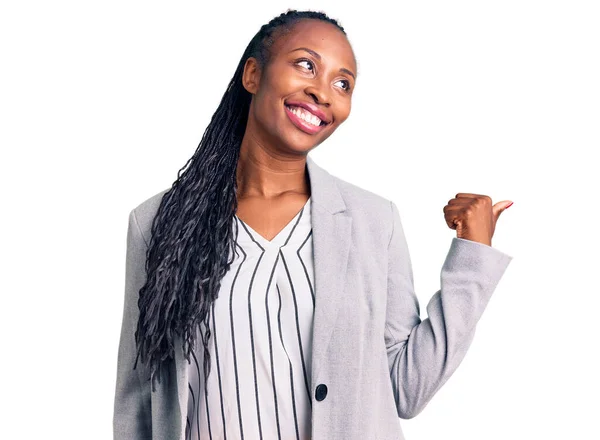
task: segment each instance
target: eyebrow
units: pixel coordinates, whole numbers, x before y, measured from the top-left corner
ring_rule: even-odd
[[[313,50],[305,47],[300,47],[290,51],[290,53],[295,51],[302,50],[303,50],[309,53],[319,60],[321,60],[321,58],[320,54],[319,54]],[[340,68],[339,72],[342,72],[346,73],[351,76],[356,80],[356,78],[353,72],[346,68]]]

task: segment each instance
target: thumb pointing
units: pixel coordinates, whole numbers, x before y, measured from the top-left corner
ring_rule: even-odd
[[[513,203],[512,201],[501,201],[492,206],[492,210],[495,220],[497,220],[501,213],[506,209],[510,207]]]

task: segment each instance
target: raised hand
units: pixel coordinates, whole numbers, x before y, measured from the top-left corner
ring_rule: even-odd
[[[458,193],[455,198],[451,199],[443,209],[446,222],[451,229],[455,229],[457,233],[457,237],[474,241],[491,246],[491,242],[495,229],[496,223],[501,213],[506,209],[512,205],[513,201],[502,201],[492,205],[492,201],[489,196],[469,193]]]

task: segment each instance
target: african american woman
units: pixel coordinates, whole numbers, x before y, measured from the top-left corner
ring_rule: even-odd
[[[288,10],[262,27],[248,45],[220,103],[193,156],[180,171],[171,187],[145,200],[130,212],[127,239],[125,302],[119,347],[113,426],[115,440],[283,439],[288,440],[403,440],[400,420],[417,416],[458,367],[473,338],[476,325],[512,257],[490,246],[498,216],[511,202],[492,203],[489,196],[460,192],[443,208],[447,225],[457,231],[441,271],[441,287],[427,304],[428,318],[421,320],[407,244],[396,203],[331,175],[307,154],[324,141],[349,117],[357,73],[355,56],[341,24],[320,12]]]

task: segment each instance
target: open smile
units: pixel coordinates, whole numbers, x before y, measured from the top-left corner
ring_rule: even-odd
[[[284,104],[286,114],[294,125],[301,130],[309,134],[315,134],[320,132],[329,124],[306,109],[299,106]]]

